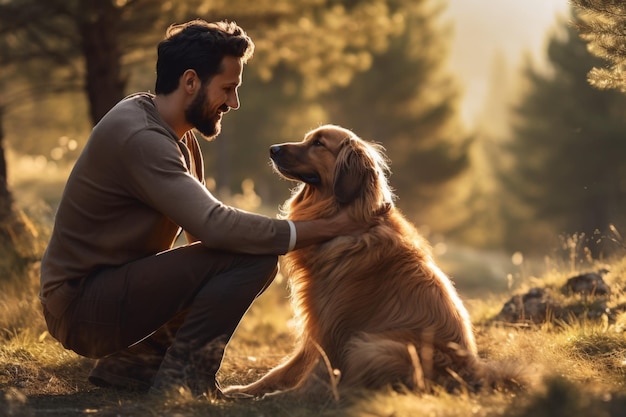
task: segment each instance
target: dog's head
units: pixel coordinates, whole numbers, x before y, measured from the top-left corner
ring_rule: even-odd
[[[285,178],[303,183],[295,191],[291,204],[301,203],[305,200],[310,204],[331,203],[335,206],[350,206],[357,205],[367,212],[384,209],[393,203],[393,195],[386,178],[389,171],[388,162],[381,146],[361,139],[349,130],[335,125],[324,125],[307,133],[301,142],[291,142],[270,146],[270,156],[276,170]]]

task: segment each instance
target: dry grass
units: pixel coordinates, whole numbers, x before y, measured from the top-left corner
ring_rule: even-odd
[[[427,415],[432,416],[575,416],[579,415],[618,416],[626,402],[623,393],[626,359],[625,319],[621,316],[613,323],[580,321],[566,326],[540,325],[533,328],[480,324],[481,319],[493,314],[500,305],[497,296],[467,302],[471,311],[477,318],[477,336],[482,356],[495,361],[522,363],[532,377],[529,386],[518,392],[447,393],[438,391],[432,394],[399,393],[391,390],[360,393],[352,397],[320,402],[281,396],[260,401],[199,400],[190,398],[158,399],[139,394],[94,388],[86,384],[86,376],[92,362],[65,350],[46,333],[36,298],[36,274],[30,274],[27,284],[3,283],[0,296],[0,388],[3,397],[0,402],[0,415],[37,416],[76,416],[90,414],[101,416],[306,416],[358,416],[367,417]],[[250,382],[279,362],[290,350],[292,342],[289,324],[291,314],[284,283],[279,280],[262,296],[245,317],[229,347],[219,376],[223,384]],[[622,277],[614,274],[611,282],[616,289],[623,287]],[[624,271],[624,261],[612,264],[613,270]],[[622,302],[620,293],[614,303]],[[551,282],[552,277],[546,276],[544,281]]]
[[[86,377],[93,362],[65,350],[46,333],[37,298],[38,264],[20,270],[17,279],[0,279],[0,416],[164,416],[171,417],[222,416],[248,417],[313,416],[396,417],[409,416],[498,416],[531,417],[589,416],[606,417],[621,416],[626,406],[624,391],[626,368],[626,313],[614,320],[578,321],[568,324],[547,324],[530,327],[490,324],[490,320],[511,295],[535,286],[560,286],[574,272],[596,268],[600,265],[567,258],[545,261],[545,273],[516,277],[516,282],[510,291],[484,295],[466,300],[476,328],[481,357],[504,363],[514,362],[524,367],[529,375],[529,385],[521,391],[487,391],[474,394],[464,392],[453,394],[441,391],[428,394],[400,393],[390,390],[358,393],[350,397],[322,401],[285,396],[256,401],[234,401],[181,398],[156,398],[141,394],[96,388],[87,384]],[[284,282],[279,278],[253,306],[244,318],[228,348],[219,377],[223,385],[253,381],[291,352],[292,342],[290,326],[291,311]],[[615,290],[609,303],[610,309],[626,303],[623,290],[626,285],[626,260],[619,259],[609,263],[612,272],[606,279]],[[37,237],[43,241],[48,237],[43,229]]]

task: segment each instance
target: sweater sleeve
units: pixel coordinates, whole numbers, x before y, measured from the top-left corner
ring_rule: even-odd
[[[283,220],[275,219],[241,210],[225,205],[215,198],[200,181],[190,174],[184,157],[174,140],[157,132],[148,130],[140,132],[127,142],[121,156],[125,160],[122,165],[128,170],[126,188],[141,201],[155,210],[164,214],[186,231],[196,237],[206,246],[211,248],[250,254],[284,254],[289,250],[291,235],[289,222]]]

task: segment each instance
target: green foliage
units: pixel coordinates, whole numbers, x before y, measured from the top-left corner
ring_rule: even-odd
[[[458,99],[456,87],[452,79],[444,70],[449,34],[440,23],[442,9],[433,7],[433,3],[428,1],[398,2],[404,11],[405,30],[390,39],[389,49],[374,54],[371,67],[366,71],[357,73],[349,86],[339,88],[325,96],[325,104],[332,116],[330,121],[353,129],[359,136],[384,144],[392,163],[392,183],[400,196],[399,205],[418,218],[425,201],[436,200],[445,189],[442,185],[461,174],[468,166],[469,137],[464,136],[459,126],[456,110]]]
[[[226,116],[222,136],[213,143],[203,143],[209,174],[214,177],[219,194],[237,192],[242,181],[253,177],[258,194],[274,208],[287,197],[289,185],[276,187],[276,177],[267,166],[267,148],[275,142],[300,140],[306,131],[325,122],[346,123],[360,135],[385,144],[394,162],[394,183],[403,196],[401,205],[412,212],[411,200],[436,201],[438,185],[452,179],[467,167],[466,140],[453,124],[457,94],[449,76],[439,76],[446,55],[446,32],[438,28],[441,10],[430,0],[366,0],[344,1],[329,0],[279,1],[272,0],[186,1],[124,1],[6,0],[0,4],[0,32],[8,35],[0,43],[0,59],[9,65],[0,70],[0,77],[20,76],[18,83],[11,83],[6,105],[8,142],[22,153],[50,155],[59,149],[58,141],[66,136],[83,148],[90,124],[85,115],[96,120],[127,92],[153,89],[156,45],[168,24],[200,16],[208,20],[233,19],[246,29],[256,43],[255,57],[246,68],[241,93],[242,109]],[[16,71],[21,64],[30,71]]]
[[[259,72],[265,80],[272,78],[277,67],[286,66],[301,74],[304,87],[300,90],[310,96],[348,82],[354,72],[368,67],[370,51],[385,49],[389,36],[402,28],[402,13],[390,8],[391,0],[362,0],[347,3],[330,1],[256,1],[252,7],[248,1],[240,0],[215,2],[203,0],[158,2],[152,1],[51,0],[44,2],[36,0],[7,0],[0,3],[0,34],[6,35],[0,42],[0,56],[5,64],[35,64],[58,76],[65,72],[64,83],[54,78],[54,84],[61,89],[84,88],[89,98],[92,119],[95,123],[115,102],[122,98],[129,78],[139,68],[146,57],[153,58],[156,45],[169,24],[202,16],[208,20],[228,19],[238,21],[256,40]],[[36,83],[42,79],[33,76],[30,81]]]
[[[223,132],[216,141],[202,144],[210,175],[215,177],[217,190],[236,189],[245,178],[254,178],[255,188],[264,201],[275,207],[284,201],[292,184],[284,183],[277,185],[277,178],[268,166],[268,147],[275,143],[301,140],[305,132],[323,123],[335,123],[353,129],[359,136],[385,144],[393,165],[392,182],[401,197],[399,203],[406,211],[416,215],[422,207],[437,204],[441,184],[456,178],[467,166],[467,138],[462,135],[455,119],[456,91],[451,78],[442,70],[446,55],[447,34],[439,21],[442,9],[433,7],[433,1],[364,1],[342,6],[302,8],[303,19],[280,21],[281,29],[265,28],[261,22],[251,30],[258,47],[254,58],[244,71],[244,82],[240,92],[242,108],[225,116]],[[341,31],[328,29],[335,18],[349,27]],[[319,46],[330,42],[333,46],[320,55]],[[324,62],[321,68],[310,61],[320,59]],[[371,21],[373,10],[383,16]],[[366,66],[356,65],[362,59]]]
[[[596,90],[587,84],[585,75],[589,66],[598,64],[598,59],[589,54],[572,27],[566,26],[564,35],[554,36],[549,42],[548,57],[553,70],[549,73],[542,73],[528,66],[526,73],[528,91],[515,109],[516,118],[512,138],[507,148],[514,161],[513,165],[501,174],[502,187],[512,196],[508,201],[509,234],[527,242],[529,248],[545,249],[546,236],[584,234],[588,240],[587,245],[596,256],[604,249],[597,241],[608,233],[611,224],[616,224],[619,230],[626,222],[623,209],[626,174],[623,162],[626,155],[626,144],[623,140],[623,133],[626,128],[626,97],[616,92]]]
[[[626,4],[621,0],[572,0],[573,4],[580,10],[582,19],[577,25],[581,37],[588,43],[590,51],[595,55],[604,59],[611,64],[607,67],[603,65],[596,65],[589,73],[589,81],[593,86],[603,89],[611,88],[626,92],[626,79],[623,74],[626,69],[626,33],[624,29],[626,25]]]

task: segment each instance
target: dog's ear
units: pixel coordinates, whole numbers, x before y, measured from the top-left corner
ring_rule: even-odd
[[[355,141],[348,139],[344,144],[338,156],[335,167],[333,190],[336,200],[341,204],[346,204],[355,200],[363,191],[367,185],[367,180],[374,172],[371,163],[364,150],[360,148]]]

